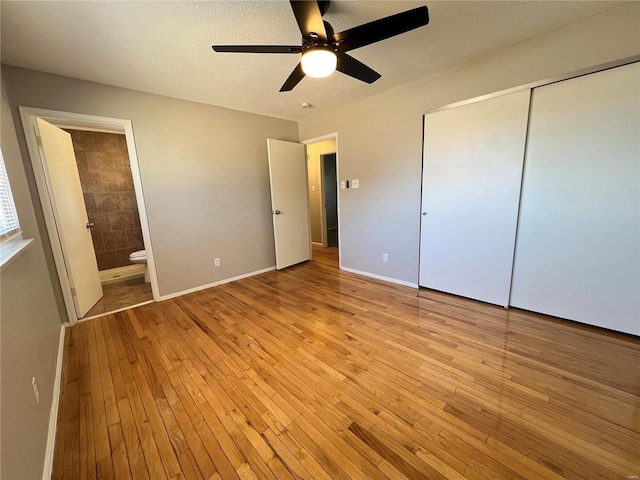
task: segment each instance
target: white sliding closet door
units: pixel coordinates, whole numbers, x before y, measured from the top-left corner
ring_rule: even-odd
[[[530,91],[526,90],[426,115],[425,122],[422,216],[419,285],[499,305],[508,304],[528,114]]]
[[[527,152],[525,166],[511,300],[513,306],[633,334],[640,335],[640,65],[636,63],[538,88],[533,91]]]

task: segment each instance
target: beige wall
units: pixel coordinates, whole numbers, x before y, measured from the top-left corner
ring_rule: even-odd
[[[320,155],[328,153],[332,153],[336,151],[336,142],[334,138],[327,140],[307,145],[308,178],[309,186],[310,211],[312,242],[318,243],[322,243],[322,213],[323,203],[321,183],[320,160]]]
[[[633,2],[518,44],[466,64],[320,115],[313,115],[300,122],[300,138],[313,138],[338,131],[339,138],[340,180],[359,178],[360,189],[340,190],[341,263],[345,267],[416,284],[418,279],[421,191],[422,120],[423,112],[440,106],[540,80],[584,68],[640,54],[640,3]],[[389,263],[382,263],[382,252],[389,253]]]
[[[5,67],[9,98],[15,119],[19,105],[132,120],[160,291],[160,295],[167,295],[274,266],[275,262],[266,143],[267,137],[298,142],[298,126],[295,122],[242,112],[12,67]],[[18,134],[27,171],[31,174],[22,128],[18,126]],[[221,258],[221,267],[214,268],[214,257]]]
[[[42,477],[50,413],[53,399],[53,388],[60,333],[63,315],[56,300],[54,285],[50,276],[43,248],[43,237],[38,228],[16,135],[5,92],[3,77],[0,141],[21,225],[25,238],[33,238],[34,242],[19,256],[2,269],[0,283],[0,323],[1,334],[0,357],[1,370],[0,441],[2,458],[0,477],[8,479],[34,479]],[[40,394],[40,403],[36,404],[31,385],[32,376],[36,378]]]

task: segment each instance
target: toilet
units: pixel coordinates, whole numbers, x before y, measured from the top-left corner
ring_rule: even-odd
[[[135,264],[145,264],[145,282],[150,282],[149,271],[147,263],[147,257],[146,250],[142,250],[131,253],[129,257],[130,261]]]

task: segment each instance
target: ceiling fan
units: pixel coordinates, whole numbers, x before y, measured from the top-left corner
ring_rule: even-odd
[[[425,25],[429,22],[428,10],[426,6],[416,8],[334,34],[331,24],[321,19],[330,4],[329,0],[298,1],[289,0],[302,35],[302,46],[259,46],[254,45],[236,46],[212,45],[213,50],[217,52],[234,53],[256,53],[301,54],[301,60],[281,88],[280,92],[292,90],[306,75],[319,78],[328,76],[335,70],[370,84],[379,79],[382,75],[346,53],[350,51],[409,31]]]

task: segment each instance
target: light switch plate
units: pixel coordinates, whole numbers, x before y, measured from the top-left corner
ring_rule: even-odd
[[[346,181],[340,181],[340,189],[346,189]]]
[[[355,189],[359,188],[359,179],[353,179],[351,182],[351,186],[354,190]]]

